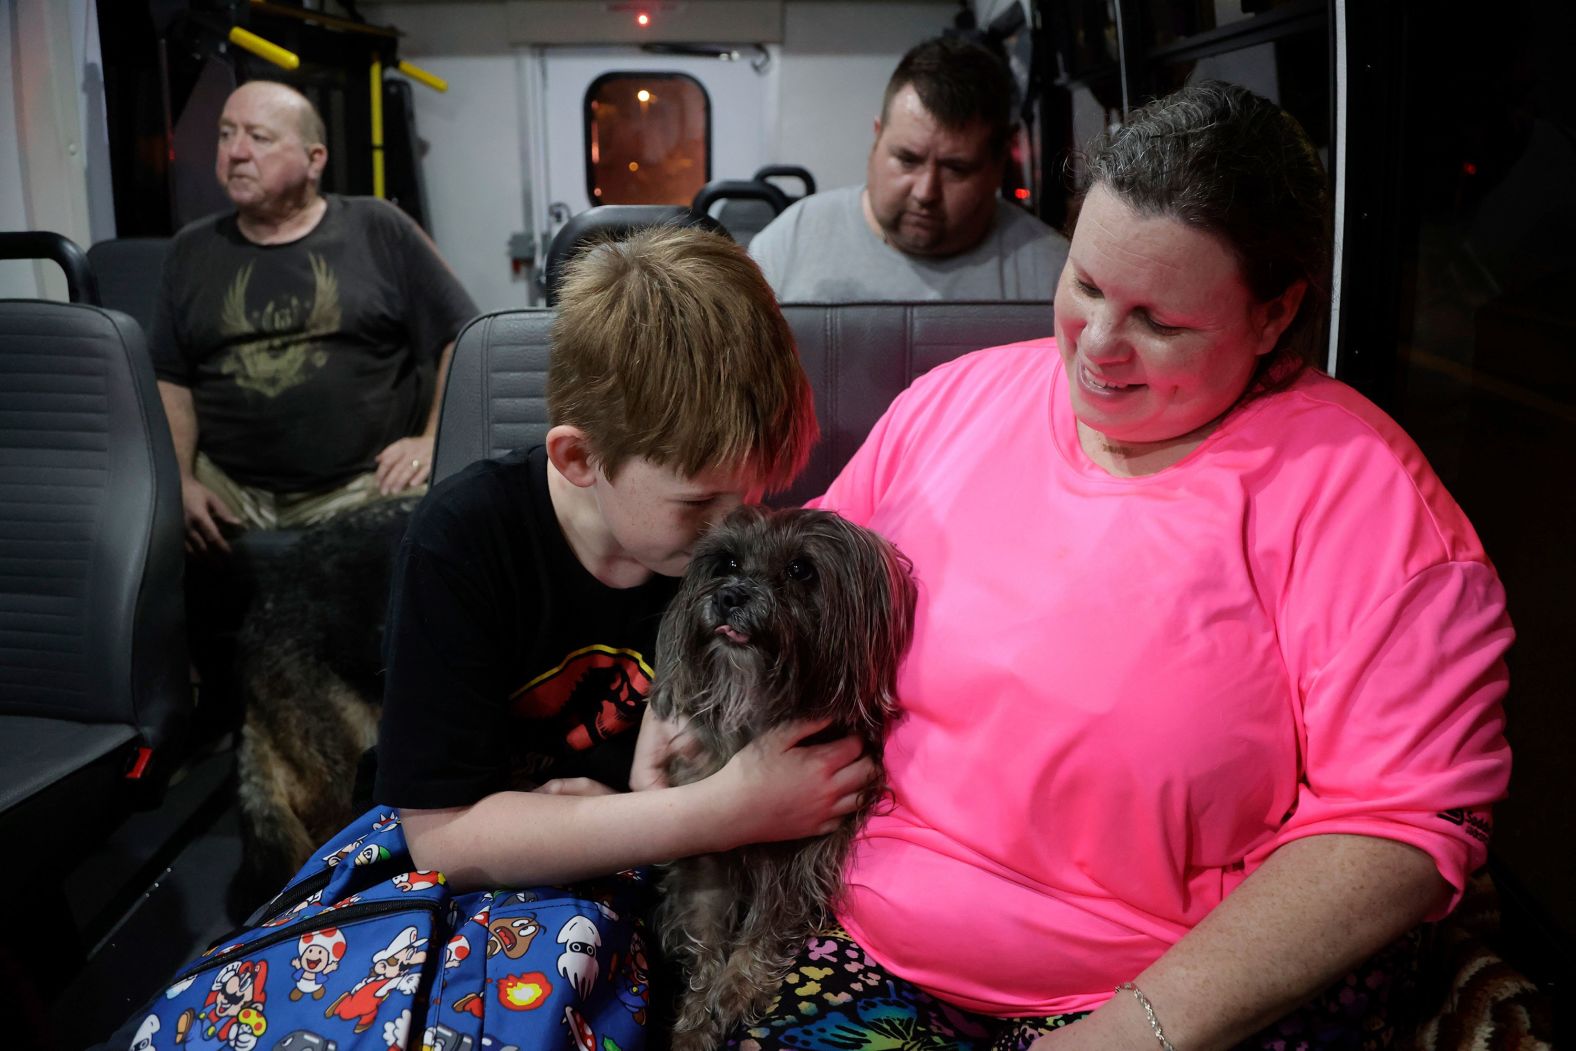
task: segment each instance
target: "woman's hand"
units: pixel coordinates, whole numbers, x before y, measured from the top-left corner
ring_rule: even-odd
[[[1137,1002],[1124,992],[1084,1018],[1038,1037],[1028,1045],[1028,1051],[1113,1051],[1130,1048],[1134,1051],[1153,1051],[1160,1046]]]
[[[1146,993],[1170,1042],[1189,1051],[1220,1051],[1231,1048],[1315,995],[1438,909],[1450,891],[1429,854],[1402,842],[1357,834],[1328,833],[1299,838],[1280,847],[1186,935],[1132,980]],[[1150,1051],[1159,1046],[1138,999],[1124,990],[1082,1020],[1035,1040],[1035,1051],[1132,1048]]]
[[[876,773],[875,763],[863,755],[863,742],[851,735],[828,742],[802,746],[798,743],[829,726],[831,718],[785,724],[765,734],[736,754],[722,769],[701,783],[712,792],[718,815],[718,851],[752,843],[791,840],[830,833],[857,807],[861,796]]]

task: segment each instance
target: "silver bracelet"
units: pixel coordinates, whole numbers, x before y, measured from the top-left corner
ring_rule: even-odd
[[[1116,987],[1116,992],[1130,992],[1142,1008],[1155,1037],[1164,1051],[1177,1051],[1165,1035],[1152,1004],[1145,994],[1132,982],[1124,982]]]

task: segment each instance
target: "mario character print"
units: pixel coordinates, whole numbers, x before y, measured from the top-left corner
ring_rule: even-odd
[[[160,1028],[160,1021],[157,1015],[150,1014],[142,1022],[134,1035],[129,1051],[157,1051],[153,1040]]]
[[[633,931],[630,948],[619,963],[615,985],[617,998],[631,1014],[636,1023],[643,1026],[646,1021],[650,992],[649,963],[645,944],[639,932]]]
[[[308,909],[321,903],[322,891],[318,890],[308,897],[295,904],[278,916],[261,924],[264,929],[286,925],[298,919]]]
[[[594,921],[584,915],[576,915],[564,924],[558,933],[556,941],[565,947],[557,960],[557,972],[568,980],[580,998],[584,999],[589,995],[599,976],[599,967],[596,954],[601,945],[601,935]]]
[[[290,961],[294,970],[295,986],[289,994],[290,1001],[298,1001],[305,997],[320,999],[324,996],[324,979],[337,968],[347,949],[345,936],[336,927],[321,930],[307,933],[298,939],[296,956]]]
[[[361,847],[366,837],[362,836],[351,841],[322,856],[321,860],[329,867],[333,867],[355,854]]]
[[[242,1051],[253,1051],[266,1029],[264,1010],[266,999],[265,984],[268,966],[266,961],[232,961],[221,968],[214,979],[201,1011],[188,1008],[176,1018],[175,1044],[215,1045]]]
[[[426,958],[427,939],[419,937],[417,927],[409,926],[399,932],[386,948],[374,954],[368,975],[356,983],[350,991],[341,994],[325,1011],[324,1017],[355,1022],[354,1033],[364,1032],[374,1024],[379,1010],[390,995],[397,992],[408,996],[414,994],[420,979],[420,970]]]
[[[488,932],[485,954],[489,959],[502,955],[509,960],[518,960],[526,954],[541,927],[534,916],[509,917],[492,920],[486,909],[473,918],[473,922],[481,923]],[[527,975],[512,975],[499,980],[498,997],[501,1004],[513,1010],[536,1006],[553,988],[540,972]],[[453,1008],[480,1018],[483,1014],[483,996],[477,992],[469,992],[455,1001]]]
[[[437,871],[415,870],[395,876],[391,881],[392,885],[403,893],[427,890],[445,883],[446,879],[443,873]]]
[[[532,942],[542,928],[534,916],[527,915],[519,917],[500,918],[487,924],[488,938],[486,953],[489,958],[501,953],[511,960],[519,959],[528,951]]]
[[[471,951],[469,942],[463,933],[457,933],[450,938],[446,946],[443,966],[445,971],[452,970],[459,967],[463,961],[469,957]]]

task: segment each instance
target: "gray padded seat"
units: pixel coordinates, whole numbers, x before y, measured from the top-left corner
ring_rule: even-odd
[[[848,460],[893,398],[923,372],[972,350],[1049,335],[1053,327],[1050,302],[924,303],[790,304],[783,306],[813,388],[822,437],[797,485],[772,501],[785,507],[821,493]],[[545,390],[553,310],[539,308],[497,312],[474,319],[459,335],[444,396],[434,467],[434,480],[442,479],[474,461],[540,442],[548,429]]]
[[[801,359],[812,385],[821,437],[802,476],[789,491],[772,499],[775,504],[792,507],[824,492],[855,452],[894,398],[917,378],[941,364],[978,349],[1052,335],[1053,322],[1050,302],[784,304],[783,312],[795,336]]]
[[[457,338],[446,384],[435,451],[432,479],[434,484],[477,460],[497,457],[511,450],[541,444],[548,428],[545,388],[550,354],[550,328],[556,312],[549,308],[527,308],[483,314],[466,325]]]
[[[107,308],[124,312],[138,322],[145,335],[149,334],[155,304],[157,300],[165,257],[171,242],[169,238],[122,238],[98,242],[88,248],[86,255],[96,279],[100,304]]]
[[[151,748],[156,763],[184,728],[191,706],[184,635],[182,518],[177,467],[139,326],[123,314],[84,305],[28,301],[0,301],[0,827],[7,837],[66,832],[80,840],[86,826],[113,815],[131,791],[121,777],[139,747]]]
[[[769,204],[762,201],[747,200],[729,200],[721,206],[716,217],[737,243],[747,247],[758,233],[773,221],[779,213]]]

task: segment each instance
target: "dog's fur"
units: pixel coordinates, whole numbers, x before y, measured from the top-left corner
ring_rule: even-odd
[[[418,497],[382,500],[342,514],[307,531],[264,576],[236,643],[245,713],[238,762],[243,864],[231,894],[230,911],[240,916],[275,893],[307,859],[311,851],[355,817],[352,794],[360,758],[375,743],[382,696],[382,635],[394,554]]]
[[[677,785],[709,776],[759,734],[788,721],[831,715],[836,719],[827,736],[853,732],[880,767],[885,731],[896,714],[895,678],[912,633],[916,594],[908,561],[882,538],[831,513],[807,509],[773,512],[745,506],[706,535],[660,628],[652,709],[665,718],[686,719],[700,752],[671,759],[667,775]],[[843,868],[853,837],[884,791],[884,779],[877,778],[850,817],[831,835],[684,859],[665,867],[656,925],[665,949],[682,970],[672,1051],[716,1049],[733,1026],[756,1017],[780,982],[806,937],[823,925],[841,889]]]

